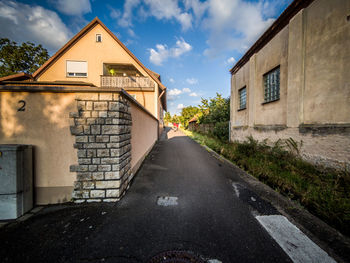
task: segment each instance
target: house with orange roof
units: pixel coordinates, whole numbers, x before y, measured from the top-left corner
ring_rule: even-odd
[[[145,67],[141,62],[99,19],[95,18],[58,51],[32,75],[21,73],[0,78],[0,144],[26,144],[33,145],[34,167],[34,182],[35,204],[43,204],[65,202],[72,199],[76,202],[88,202],[117,201],[122,197],[145,157],[157,140],[163,128],[163,113],[167,106],[166,95],[166,88],[161,82],[160,75]]]

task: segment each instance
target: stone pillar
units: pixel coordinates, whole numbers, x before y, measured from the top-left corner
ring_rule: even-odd
[[[132,177],[131,170],[131,119],[130,104],[128,100],[118,93],[97,93],[93,94],[81,94],[77,96],[77,112],[70,113],[70,117],[74,120],[74,125],[70,127],[72,135],[75,135],[76,143],[73,147],[77,148],[78,160],[78,164],[70,165],[71,172],[76,172],[76,181],[74,185],[73,200],[78,203],[85,202],[104,202],[118,201],[124,193],[128,186]]]

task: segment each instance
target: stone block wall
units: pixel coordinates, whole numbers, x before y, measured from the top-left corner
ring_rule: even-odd
[[[87,202],[109,202],[118,201],[126,191],[132,178],[131,167],[131,126],[132,122],[131,118],[130,103],[126,97],[118,93],[95,93],[91,94],[81,94],[77,96],[77,112],[71,112],[70,116],[72,119],[71,134],[75,136],[75,143],[74,147],[77,148],[78,164],[71,165],[70,170],[76,173],[76,180],[74,186],[73,199],[76,203]]]

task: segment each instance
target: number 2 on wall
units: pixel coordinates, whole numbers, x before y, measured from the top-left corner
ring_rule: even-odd
[[[24,100],[20,100],[17,102],[21,105],[18,109],[18,111],[25,111],[25,107],[26,103]]]

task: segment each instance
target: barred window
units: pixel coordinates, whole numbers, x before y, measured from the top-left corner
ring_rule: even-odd
[[[269,102],[277,100],[280,98],[280,68],[278,65],[278,67],[265,74],[263,77],[264,85],[264,102]]]
[[[247,108],[246,107],[246,87],[244,87],[240,89],[239,92],[239,110]]]

